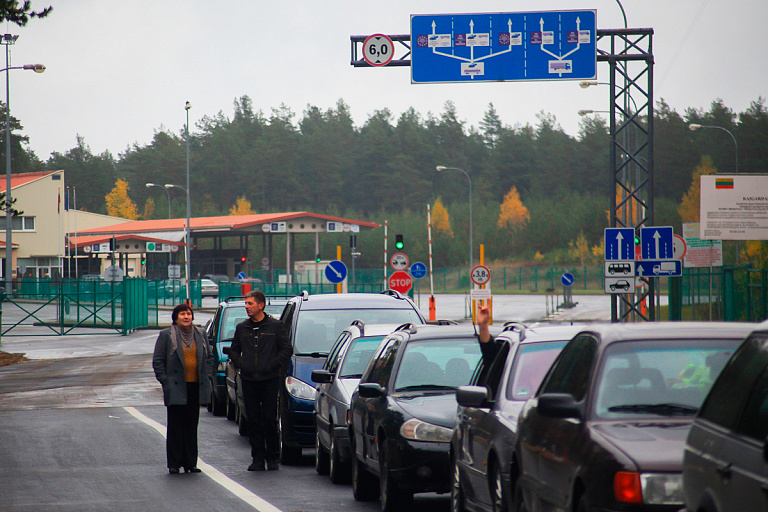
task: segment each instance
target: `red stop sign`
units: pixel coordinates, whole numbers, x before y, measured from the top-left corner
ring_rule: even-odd
[[[404,294],[408,293],[412,286],[412,277],[407,273],[403,271],[395,271],[389,278],[389,288]]]

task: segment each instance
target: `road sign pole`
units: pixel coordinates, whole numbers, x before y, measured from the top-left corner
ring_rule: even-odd
[[[341,261],[341,245],[337,246],[337,260]],[[337,292],[338,294],[342,293],[342,283],[340,282],[338,283],[337,284]]]

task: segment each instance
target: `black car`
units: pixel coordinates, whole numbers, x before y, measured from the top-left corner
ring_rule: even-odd
[[[676,512],[683,506],[681,479],[684,442],[694,417],[723,364],[755,326],[744,323],[671,323],[661,323],[593,325],[578,333],[564,348],[548,372],[534,398],[527,402],[520,416],[517,441],[511,463],[516,511],[537,510],[583,511],[606,510]]]
[[[362,501],[380,498],[383,512],[400,510],[412,501],[414,493],[427,492],[444,493],[450,491],[449,445],[456,418],[456,389],[469,382],[482,356],[473,325],[404,325],[385,338],[364,373],[350,403],[350,437],[352,453],[352,480],[354,498]]]
[[[297,462],[304,447],[311,448],[315,446],[316,434],[314,415],[316,385],[311,378],[312,371],[321,368],[334,342],[345,328],[357,319],[367,324],[395,323],[399,325],[407,322],[421,324],[425,321],[415,304],[407,297],[395,291],[387,290],[381,293],[364,293],[311,295],[305,291],[290,300],[284,309],[281,319],[288,329],[293,349],[293,355],[286,371],[284,383],[280,390],[279,415],[281,462],[288,464]]]
[[[522,324],[509,323],[495,340],[497,356],[487,369],[483,363],[468,386],[461,386],[457,392],[458,421],[451,440],[452,483],[451,488],[452,510],[504,510],[508,502],[512,468],[511,463],[516,438],[518,417],[526,401],[532,397],[552,363],[565,345],[583,327],[573,326],[546,326],[527,328]]]
[[[768,322],[764,322],[749,337],[734,354],[714,384],[694,421],[687,439],[683,461],[683,491],[687,512],[734,512],[768,510]]]

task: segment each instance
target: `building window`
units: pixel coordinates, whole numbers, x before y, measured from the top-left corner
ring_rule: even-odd
[[[14,216],[12,219],[12,229],[15,231],[35,231],[35,216]],[[0,216],[0,230],[6,230],[6,216]]]

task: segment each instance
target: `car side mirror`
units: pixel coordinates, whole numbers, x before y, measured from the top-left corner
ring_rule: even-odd
[[[463,407],[484,408],[490,408],[493,404],[489,389],[483,386],[460,386],[456,392],[456,399],[458,404]]]
[[[311,374],[311,378],[315,383],[320,384],[327,384],[333,381],[334,374],[326,370],[319,369],[321,370],[313,370]]]
[[[227,355],[229,355],[231,348],[232,347],[227,346],[222,348],[222,352]]]
[[[358,393],[360,397],[365,398],[379,398],[384,396],[385,392],[381,385],[374,383],[363,383],[358,385]]]
[[[536,409],[541,415],[556,418],[572,418],[582,420],[583,416],[582,405],[576,401],[573,395],[562,393],[551,393],[540,395],[537,400]]]

